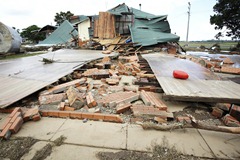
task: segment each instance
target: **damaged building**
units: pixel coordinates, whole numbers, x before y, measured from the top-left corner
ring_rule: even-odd
[[[167,20],[167,15],[160,15],[160,16],[147,13],[137,9],[128,7],[125,3],[123,3],[105,12],[99,12],[99,15],[95,16],[86,16],[82,15],[78,16],[71,16],[70,22],[66,21],[55,31],[45,40],[38,44],[51,44],[53,45],[67,43],[71,42],[77,35],[80,47],[91,39],[100,39],[98,40],[107,39],[113,39],[117,37],[124,36],[130,36],[129,42],[133,42],[134,46],[150,46],[155,45],[160,43],[173,42],[177,42],[180,37],[176,35],[171,33],[169,22]]]

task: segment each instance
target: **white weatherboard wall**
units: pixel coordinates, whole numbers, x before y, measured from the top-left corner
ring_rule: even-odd
[[[90,26],[90,20],[88,19],[84,21],[79,24],[78,23],[78,27],[79,39],[81,39],[83,41],[89,40],[89,34],[88,29]]]

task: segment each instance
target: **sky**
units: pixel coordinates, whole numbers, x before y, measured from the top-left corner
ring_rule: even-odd
[[[75,15],[97,15],[101,11],[106,11],[120,4],[124,3],[130,7],[134,8],[139,9],[139,4],[141,4],[141,10],[150,13],[157,15],[168,15],[168,20],[171,28],[171,32],[177,34],[180,38],[181,42],[186,40],[188,15],[187,13],[188,9],[188,2],[191,3],[189,32],[188,39],[189,41],[204,40],[209,40],[214,39],[214,37],[219,31],[214,29],[214,25],[210,25],[210,15],[214,14],[213,10],[213,6],[216,4],[216,0],[0,0],[0,22],[1,22],[10,27],[14,27],[21,30],[29,26],[33,25],[37,25],[38,27],[42,27],[46,25],[55,25],[54,16],[61,11],[65,12],[69,11]],[[220,39],[231,39],[227,37],[224,37]]]

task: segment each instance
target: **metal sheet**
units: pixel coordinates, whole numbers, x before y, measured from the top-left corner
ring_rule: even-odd
[[[163,89],[165,94],[164,99],[177,100],[185,101],[206,102],[221,102],[236,103],[240,103],[240,85],[235,83],[231,81],[221,81],[218,76],[214,75],[214,73],[199,65],[195,63],[188,60],[179,59],[172,56],[161,54],[148,54],[143,56],[148,62],[154,73],[159,83]],[[181,80],[173,78],[173,70],[183,70],[189,74],[189,79],[185,80]]]
[[[80,66],[84,64],[85,62],[104,57],[105,56],[112,56],[116,54],[105,55],[100,52],[102,51],[80,50],[71,50],[67,49],[65,50],[59,50],[55,52],[44,54],[40,56],[36,56],[28,57],[7,61],[0,61],[0,108],[3,108],[35,92],[56,81],[60,78],[70,73],[75,69]],[[51,58],[54,56],[55,63],[49,64],[45,64],[41,61],[43,57],[47,58]]]

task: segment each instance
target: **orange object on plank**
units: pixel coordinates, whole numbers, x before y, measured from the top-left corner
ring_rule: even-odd
[[[180,70],[174,70],[173,73],[173,77],[179,79],[188,79],[189,75],[185,72]]]

